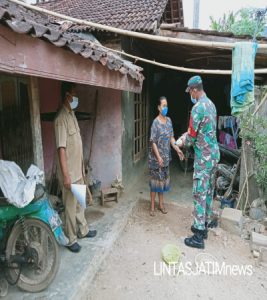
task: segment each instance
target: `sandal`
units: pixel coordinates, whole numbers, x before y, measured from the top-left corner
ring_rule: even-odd
[[[154,210],[150,210],[150,216],[153,217],[155,216],[155,211]]]
[[[162,212],[162,214],[167,214],[167,212],[165,208],[166,207],[161,207],[163,208],[159,207],[158,210]]]

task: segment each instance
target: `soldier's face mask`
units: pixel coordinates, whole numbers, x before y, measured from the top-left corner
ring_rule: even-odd
[[[196,99],[192,97],[192,94],[191,97],[191,102],[194,104],[198,103],[197,102],[197,100]]]
[[[193,91],[192,89],[190,93],[191,101],[193,104],[193,105],[197,103],[197,99],[196,98],[195,99],[193,95]]]

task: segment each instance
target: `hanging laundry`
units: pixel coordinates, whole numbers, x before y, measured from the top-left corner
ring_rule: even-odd
[[[233,136],[227,133],[226,132],[225,139],[225,145],[232,149],[236,149],[236,144]]]
[[[232,78],[231,95],[231,99],[232,115],[238,115],[250,107],[254,102],[254,73],[255,57],[257,49],[257,43],[251,42],[236,42],[232,54]]]
[[[232,135],[221,130],[219,132],[219,140],[220,144],[222,144],[232,149],[237,149],[237,147],[235,139]]]
[[[224,131],[220,130],[219,133],[219,140],[220,144],[225,144],[225,135],[226,133]]]
[[[239,121],[236,117],[232,116],[218,116],[218,122],[219,138],[219,142],[231,148],[236,149],[238,148],[237,142],[239,131]]]
[[[224,128],[232,128],[236,126],[237,125],[236,122],[236,117],[232,116],[219,116],[218,119],[218,129],[220,130]]]

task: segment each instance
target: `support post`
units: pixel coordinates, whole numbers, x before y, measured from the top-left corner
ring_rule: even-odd
[[[33,148],[34,162],[41,170],[45,170],[44,169],[43,146],[42,143],[41,124],[40,117],[40,103],[39,92],[38,79],[35,77],[30,77],[30,104],[31,126],[32,130]]]
[[[200,4],[200,0],[194,0],[194,7],[193,14],[194,12],[193,19],[193,27],[194,29],[198,29],[199,27],[199,14]]]

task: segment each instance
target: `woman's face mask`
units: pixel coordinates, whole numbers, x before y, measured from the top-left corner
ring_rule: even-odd
[[[165,105],[162,109],[161,113],[163,117],[164,115],[164,118],[167,114],[168,112],[168,107],[166,106]]]

